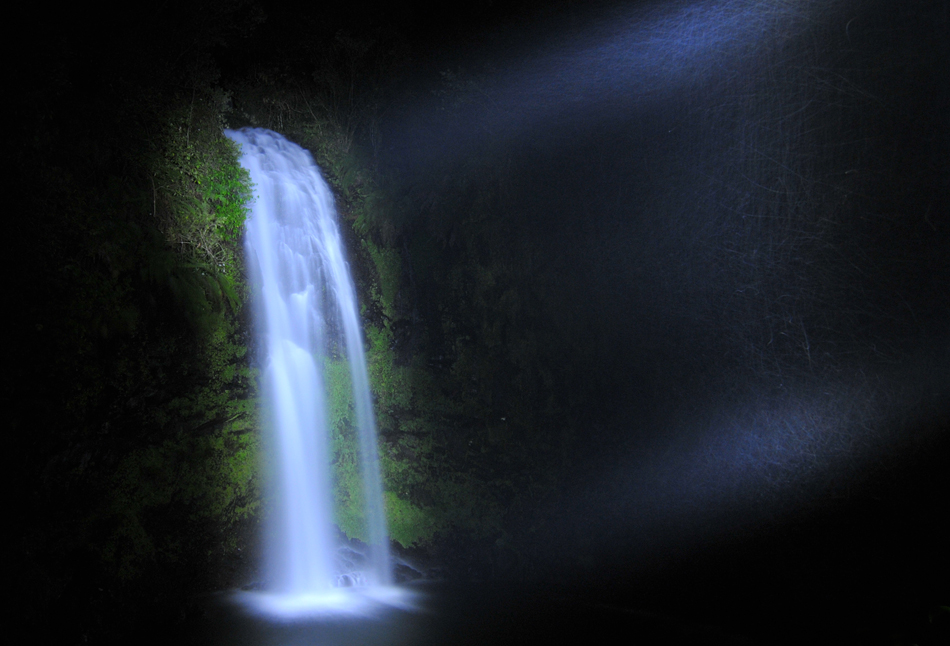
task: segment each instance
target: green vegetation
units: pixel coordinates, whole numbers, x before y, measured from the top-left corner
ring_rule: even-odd
[[[108,404],[108,399],[130,397],[126,414],[137,421],[127,448],[111,456],[113,475],[100,484],[109,491],[92,517],[100,533],[91,548],[122,580],[137,577],[147,565],[178,560],[208,550],[226,552],[237,547],[229,528],[248,517],[257,507],[255,387],[241,325],[246,287],[236,241],[250,196],[249,178],[237,163],[238,151],[222,134],[221,90],[194,91],[189,104],[173,102],[162,118],[162,137],[150,143],[149,155],[139,162],[150,180],[138,202],[151,210],[126,214],[128,231],[105,219],[107,229],[95,231],[95,240],[110,249],[111,270],[106,281],[99,272],[82,272],[85,289],[73,310],[94,304],[92,321],[71,320],[87,343],[73,359],[87,374],[69,401],[78,420],[96,419],[90,411]],[[97,374],[89,374],[106,338],[116,334],[109,363]],[[155,527],[156,514],[167,523],[169,514],[184,526]],[[186,527],[207,527],[213,535],[189,536]],[[132,242],[130,232],[150,231]],[[88,333],[98,327],[100,340]],[[112,320],[100,324],[100,315]],[[107,417],[103,425],[117,424]]]
[[[203,363],[202,383],[189,392],[156,406],[151,422],[159,430],[154,442],[138,446],[120,459],[109,484],[112,493],[103,512],[113,529],[108,539],[95,546],[103,562],[115,567],[121,578],[134,577],[145,563],[196,557],[194,551],[201,549],[227,554],[238,548],[238,538],[231,529],[256,513],[260,504],[258,490],[259,443],[253,373],[246,365],[246,347],[240,344],[233,321],[224,320],[212,333],[193,361]],[[190,538],[200,542],[191,546],[179,533],[184,527],[158,528],[149,522],[156,512],[170,513],[173,509],[187,527],[205,527],[213,534]]]
[[[176,603],[181,593],[218,585],[220,564],[237,556],[259,509],[258,459],[259,443],[255,370],[250,367],[244,272],[239,241],[251,189],[234,145],[221,133],[229,102],[210,62],[167,60],[160,51],[141,50],[133,56],[100,61],[101,86],[67,81],[53,73],[29,79],[33,87],[16,98],[23,129],[13,148],[17,171],[12,212],[19,214],[11,246],[16,273],[11,298],[18,310],[3,388],[15,465],[12,478],[25,485],[14,506],[10,522],[23,529],[16,546],[14,584],[25,590],[25,617],[50,632],[58,629],[40,620],[52,616],[75,635],[90,634],[104,639],[143,612]],[[105,622],[101,611],[128,619]]]

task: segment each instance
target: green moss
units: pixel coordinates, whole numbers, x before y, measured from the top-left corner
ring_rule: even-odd
[[[384,495],[384,501],[390,538],[405,547],[429,543],[437,531],[443,528],[442,524],[437,521],[431,508],[421,508],[402,498],[393,492],[387,491]]]
[[[161,138],[153,142],[151,187],[154,213],[171,248],[188,258],[191,266],[216,281],[224,295],[232,301],[236,296],[233,285],[240,280],[239,253],[235,246],[242,232],[248,206],[253,196],[249,175],[239,164],[239,150],[236,144],[223,135],[223,116],[220,111],[220,90],[210,89],[195,95],[188,106],[181,104],[169,110],[164,117],[164,130]]]
[[[332,457],[332,480],[335,520],[340,529],[349,537],[365,541],[369,539],[365,511],[365,500],[361,464],[360,445],[356,425],[355,408],[349,364],[344,360],[327,358],[324,365],[324,373],[327,392],[328,418],[330,428]]]
[[[397,318],[397,300],[402,281],[402,268],[399,250],[381,247],[368,238],[361,241],[363,247],[369,255],[373,263],[376,278],[371,287],[371,296],[383,314],[387,323]]]
[[[392,346],[392,334],[386,330],[370,325],[365,328],[365,333],[369,347],[367,355],[368,369],[372,392],[376,400],[378,414],[388,417],[400,410],[404,410],[410,408],[413,390],[411,381],[412,375],[410,368],[397,365]],[[380,426],[387,426],[381,422]]]

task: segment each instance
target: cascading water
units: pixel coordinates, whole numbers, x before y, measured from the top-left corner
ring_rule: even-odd
[[[254,292],[257,320],[265,351],[264,394],[273,430],[275,509],[266,546],[266,561],[270,591],[286,598],[317,598],[328,593],[342,573],[334,571],[333,511],[330,469],[331,455],[323,371],[328,351],[345,354],[349,364],[363,466],[362,471],[370,550],[367,567],[358,578],[371,585],[388,585],[392,580],[376,445],[376,431],[355,292],[344,255],[332,194],[309,153],[274,132],[258,129],[225,132],[242,148],[241,164],[249,171],[257,195],[246,225],[246,255]]]

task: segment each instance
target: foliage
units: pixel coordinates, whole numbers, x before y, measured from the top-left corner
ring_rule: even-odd
[[[347,536],[365,541],[369,539],[365,515],[365,504],[359,440],[355,426],[355,412],[349,368],[345,361],[328,359],[325,365],[333,457],[333,489],[336,523]],[[391,538],[406,546],[428,541],[437,527],[426,511],[410,503],[392,490],[385,492],[384,501]],[[387,488],[401,487],[405,496],[405,487],[412,482],[414,473],[396,475],[396,471],[411,471],[411,466],[404,461],[394,461],[388,453],[383,453],[381,460]],[[370,364],[378,402],[383,399],[389,405],[407,391],[396,387],[392,381],[381,383],[379,365]]]
[[[34,619],[75,611],[69,630],[101,631],[99,611],[86,613],[89,604],[134,597],[147,587],[155,600],[164,593],[163,581],[177,578],[178,591],[207,584],[213,563],[236,552],[243,538],[235,529],[258,511],[256,384],[249,360],[244,305],[246,290],[237,236],[251,191],[233,145],[220,132],[228,99],[204,64],[173,72],[157,64],[153,74],[139,74],[126,60],[100,70],[110,86],[136,89],[120,95],[67,83],[60,85],[62,103],[49,107],[45,118],[30,122],[31,133],[14,147],[19,166],[13,204],[22,217],[15,230],[14,261],[22,273],[11,294],[22,310],[14,336],[21,341],[9,352],[10,372],[4,384],[17,462],[15,480],[26,484],[11,521],[24,529],[16,548],[23,557],[18,569]]]
[[[174,433],[162,432],[162,439],[135,448],[120,459],[110,483],[111,494],[106,511],[114,528],[112,534],[97,548],[104,563],[113,564],[121,578],[133,577],[146,561],[182,559],[198,548],[227,552],[236,549],[236,537],[226,530],[257,512],[260,503],[258,487],[259,436],[256,432],[256,401],[248,396],[255,377],[246,364],[246,347],[240,344],[234,322],[225,320],[208,341],[208,345],[197,357],[204,360],[204,375],[200,386],[156,407],[152,412],[154,424],[160,428],[176,428]],[[193,545],[177,532],[168,532],[151,521],[157,511],[177,508],[183,522],[192,527],[217,526],[213,540],[216,544],[203,548]],[[189,420],[189,427],[183,427],[184,420]]]
[[[399,250],[377,246],[371,239],[365,238],[361,242],[372,261],[374,266],[376,279],[371,285],[371,299],[380,305],[381,312],[387,323],[397,319],[397,312],[396,308],[402,274]]]
[[[236,144],[220,134],[225,124],[223,113],[229,104],[229,95],[219,88],[210,88],[193,94],[189,105],[180,104],[171,108],[163,120],[164,131],[160,140],[154,143],[155,151],[152,182],[153,206],[167,240],[172,247],[217,274],[224,274],[231,285],[239,275],[234,244],[242,233],[246,208],[252,197],[249,174],[238,163],[239,152]]]
[[[366,539],[368,530],[365,520],[359,441],[356,428],[354,399],[349,367],[344,359],[329,359],[325,360],[324,375],[327,392],[333,471],[333,491],[336,523],[347,536]]]

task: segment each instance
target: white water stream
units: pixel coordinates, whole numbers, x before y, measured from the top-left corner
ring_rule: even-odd
[[[225,133],[242,147],[241,163],[250,173],[256,197],[246,225],[245,245],[258,329],[265,352],[263,386],[273,432],[273,492],[277,507],[267,535],[266,563],[268,591],[291,604],[328,595],[341,582],[381,586],[391,584],[392,577],[378,462],[375,423],[355,292],[342,245],[333,196],[309,153],[276,133],[258,128]],[[358,573],[335,571],[334,558],[338,546],[334,538],[330,437],[323,370],[328,353],[345,356],[349,363],[360,443],[369,550],[366,567]]]

